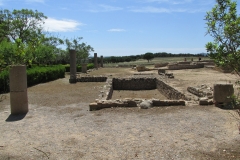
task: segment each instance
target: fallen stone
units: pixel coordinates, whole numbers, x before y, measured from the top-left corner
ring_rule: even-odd
[[[208,101],[208,105],[213,105],[213,99],[209,99]]]
[[[89,110],[91,111],[100,109],[100,108],[97,103],[90,103],[89,106]]]
[[[209,103],[208,102],[208,98],[206,97],[202,97],[204,98],[200,98],[199,103],[199,105],[208,105]]]
[[[140,105],[141,109],[147,109],[153,107],[153,105],[152,101],[148,100],[141,102]]]

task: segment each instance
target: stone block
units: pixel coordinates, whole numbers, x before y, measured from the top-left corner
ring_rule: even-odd
[[[101,109],[99,105],[97,104],[99,103],[90,103],[89,106],[89,110],[92,111],[96,110]]]
[[[234,84],[214,84],[213,99],[215,102],[220,103],[226,103],[231,101],[232,100],[228,97],[231,96],[232,96],[234,92],[233,85]]]
[[[213,104],[213,99],[209,99],[208,101],[208,105],[213,105],[214,103]]]
[[[128,107],[137,107],[137,102],[132,100],[128,100],[130,101],[127,101],[128,105]]]
[[[208,102],[208,98],[204,97],[202,98],[200,98],[199,103],[199,105],[208,105],[209,103]]]

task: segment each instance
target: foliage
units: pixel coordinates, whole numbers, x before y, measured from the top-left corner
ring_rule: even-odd
[[[33,62],[39,64],[50,64],[54,63],[57,59],[57,53],[61,50],[56,46],[64,44],[64,41],[59,38],[53,36],[47,37],[43,35],[41,39],[41,43],[37,45],[36,46],[35,50],[32,55],[33,55]]]
[[[87,63],[87,69],[93,69],[94,68],[94,64],[93,63],[89,63],[88,65]],[[64,65],[66,72],[70,72],[70,65],[68,64],[66,65]],[[76,72],[81,72],[82,70],[81,65],[78,65],[76,69],[78,71]]]
[[[84,42],[80,43],[80,42],[83,38],[81,37],[77,37],[79,38],[75,38],[72,40],[67,39],[66,38],[65,43],[67,46],[67,50],[70,51],[68,50],[73,49],[77,52],[76,53],[77,64],[79,64],[83,62],[84,63],[86,62],[88,57],[89,57],[90,53],[90,52],[94,52],[94,49],[89,45],[88,45],[85,43]]]
[[[5,38],[9,39],[12,41],[16,41],[17,39],[21,39],[23,43],[28,43],[30,42],[41,35],[42,27],[42,25],[47,17],[42,13],[35,10],[36,11],[26,9],[9,11],[10,10],[4,9],[6,10],[0,10],[0,36],[0,40],[2,40]]]
[[[0,93],[7,92],[9,91],[9,74],[8,70],[4,69],[6,70],[1,71],[0,74]]]
[[[209,53],[210,58],[213,59],[218,66],[226,67],[230,67],[233,70],[240,76],[239,72],[240,66],[240,53],[239,49],[240,45],[240,18],[237,14],[237,3],[230,0],[217,0],[217,4],[213,7],[211,11],[207,12],[205,19],[207,22],[207,34],[208,34],[213,37],[214,41],[215,42],[209,42],[206,44],[206,48]]]
[[[3,40],[0,44],[0,53],[1,57],[3,57],[4,62],[6,65],[17,64],[24,64],[26,61],[26,53],[27,47],[26,45],[22,43],[21,39],[16,39],[16,41],[15,43],[7,41],[8,40]]]
[[[44,83],[50,81],[55,80],[59,78],[64,78],[65,76],[65,67],[61,65],[56,65],[52,66],[47,66],[27,68],[27,81],[28,87],[34,85],[41,83]],[[0,92],[8,92],[9,90],[9,71],[6,69],[1,72],[0,73]]]
[[[154,54],[150,52],[148,52],[143,55],[143,59],[149,60],[147,61],[150,62],[148,61],[154,58]]]

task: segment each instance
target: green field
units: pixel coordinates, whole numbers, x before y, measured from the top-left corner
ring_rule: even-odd
[[[148,62],[147,60],[141,59],[140,59],[136,61],[126,62],[116,63],[112,63],[104,64],[105,67],[112,67],[118,65],[143,65],[151,67],[152,66],[155,64],[161,63],[165,63],[167,62],[171,63],[180,61],[184,61],[184,57],[158,57],[156,58],[155,58]],[[187,57],[187,61],[191,61],[192,58],[193,58],[194,61],[198,61],[198,57],[191,57]],[[209,60],[209,58],[207,57],[201,57],[201,60]]]

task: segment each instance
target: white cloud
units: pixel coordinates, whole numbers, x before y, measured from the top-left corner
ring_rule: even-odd
[[[107,31],[112,32],[125,32],[127,30],[116,28],[114,29],[110,29]]]
[[[45,20],[44,29],[45,31],[54,32],[69,32],[79,30],[78,26],[80,26],[85,25],[81,23],[74,20],[65,19],[63,20],[58,20],[53,18],[49,18]]]
[[[25,0],[26,2],[31,3],[36,3],[34,2],[39,3],[44,3],[46,1],[44,0]]]
[[[183,4],[192,2],[194,0],[147,0],[144,2],[150,3],[155,2],[159,3],[163,3],[176,4],[174,5],[179,4]]]
[[[105,12],[118,11],[124,9],[120,7],[116,7],[108,5],[101,4],[97,6],[97,9],[91,9],[88,11],[93,12]]]
[[[187,12],[187,10],[183,9],[174,9],[160,8],[154,7],[148,6],[150,7],[145,7],[141,8],[131,9],[130,11],[134,12],[149,13],[165,13],[180,12]]]

